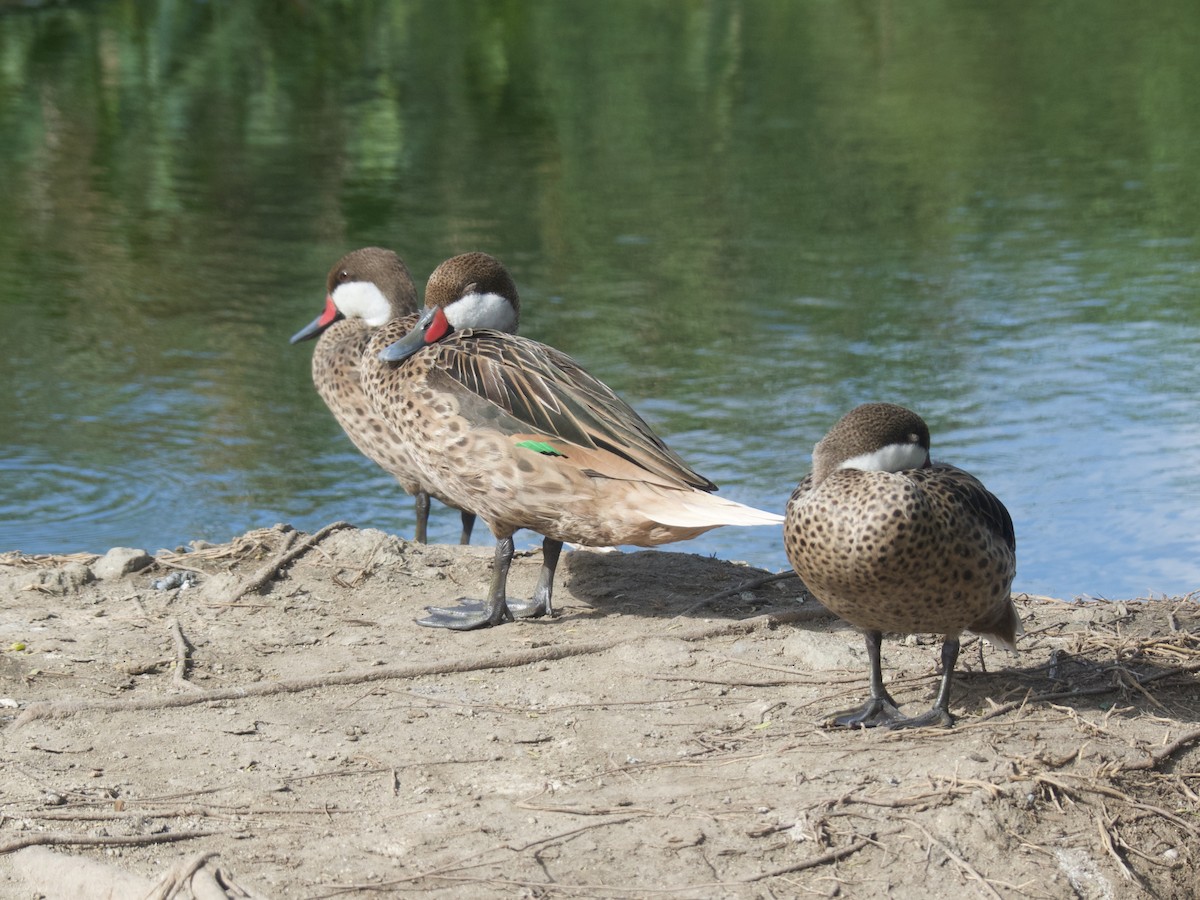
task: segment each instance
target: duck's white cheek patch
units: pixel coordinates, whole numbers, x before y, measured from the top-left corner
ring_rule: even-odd
[[[924,466],[928,458],[927,451],[919,444],[891,444],[874,451],[857,456],[842,462],[839,469],[855,469],[871,471],[881,471],[896,472],[920,468]]]
[[[483,328],[512,333],[517,325],[516,312],[508,299],[496,293],[469,293],[445,307],[445,314],[456,331],[468,328]]]
[[[358,317],[362,319],[371,327],[378,327],[391,319],[391,310],[387,299],[376,285],[370,282],[349,282],[336,287],[332,296],[337,306],[347,318]]]

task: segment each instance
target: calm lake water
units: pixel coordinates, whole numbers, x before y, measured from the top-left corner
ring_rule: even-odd
[[[420,279],[452,253],[485,249],[508,263],[522,291],[522,333],[568,351],[637,407],[685,458],[737,500],[778,511],[809,465],[812,445],[845,410],[866,399],[906,403],[930,421],[937,456],[974,470],[1007,504],[1017,524],[1020,590],[1065,597],[1180,594],[1200,589],[1200,52],[1200,6],[1192,0],[1026,4],[779,2],[282,2],[130,0],[0,12],[0,435],[0,550],[59,552],[220,540],[283,520],[309,531],[338,518],[412,535],[412,501],[357,453],[320,402],[309,380],[310,345],[290,346],[287,338],[321,309],[325,271],[345,250],[372,243],[396,248]],[[786,568],[778,530],[723,529],[676,548]],[[437,507],[430,526],[434,540],[456,540],[457,516]]]

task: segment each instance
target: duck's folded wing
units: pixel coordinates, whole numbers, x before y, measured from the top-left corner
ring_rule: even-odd
[[[431,366],[430,377],[449,379],[470,394],[502,410],[522,425],[509,424],[507,430],[535,435],[602,454],[611,454],[622,461],[621,470],[631,465],[667,483],[709,491],[717,489],[712,482],[695,472],[652,431],[649,425],[605,384],[589,374],[569,357],[545,345],[515,336],[480,330],[466,330],[437,345],[438,353]]]
[[[907,474],[922,478],[938,472],[939,487],[951,490],[962,503],[985,522],[992,532],[1004,540],[1010,550],[1015,551],[1015,531],[1011,516],[1004,504],[970,473],[949,464],[935,463],[932,468],[912,471]]]

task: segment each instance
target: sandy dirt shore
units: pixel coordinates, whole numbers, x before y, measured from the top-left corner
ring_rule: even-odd
[[[313,898],[350,896],[767,898],[819,896],[921,898],[1193,898],[1200,895],[1200,608],[1194,598],[1130,602],[1017,599],[1026,630],[1018,656],[965,640],[952,705],[956,728],[905,732],[830,730],[825,719],[866,696],[866,662],[861,637],[806,596],[798,581],[730,562],[674,552],[568,553],[560,566],[556,618],[470,633],[437,632],[413,624],[425,605],[484,594],[491,569],[491,547],[417,546],[381,532],[334,526],[309,536],[278,525],[223,544],[158,553],[44,558],[0,555],[0,897],[135,896]],[[885,673],[893,694],[911,712],[927,708],[937,688],[938,641],[922,636],[885,642]],[[510,590],[529,595],[540,555],[524,553],[515,562]]]

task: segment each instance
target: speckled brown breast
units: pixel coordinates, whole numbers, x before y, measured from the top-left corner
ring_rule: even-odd
[[[895,473],[847,469],[835,471],[813,490],[810,479],[801,482],[788,502],[784,544],[791,564],[814,595],[833,612],[864,629],[904,633],[925,632],[957,635],[963,628],[1012,641],[1010,588],[1015,572],[1015,544],[1008,515],[973,476],[951,466],[936,465],[931,468]]]
[[[392,428],[371,408],[361,382],[360,364],[373,332],[360,318],[337,321],[325,331],[318,340],[312,359],[312,377],[319,394],[349,438],[362,453],[396,478],[404,489],[410,494],[422,489],[418,472]],[[412,315],[392,322],[402,334],[411,329],[417,317]]]

